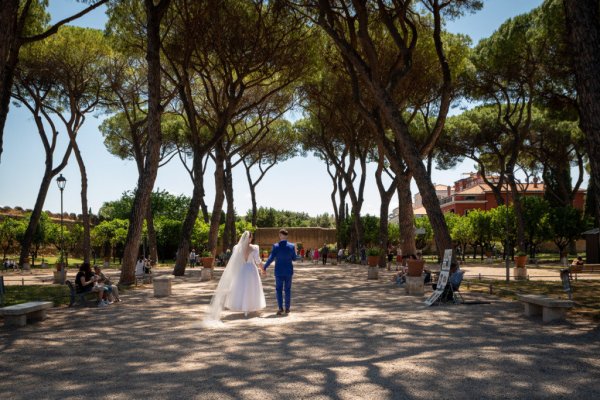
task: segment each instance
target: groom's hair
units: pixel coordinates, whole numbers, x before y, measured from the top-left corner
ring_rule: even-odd
[[[279,233],[286,236],[288,235],[288,231],[285,229],[281,229],[280,228]]]

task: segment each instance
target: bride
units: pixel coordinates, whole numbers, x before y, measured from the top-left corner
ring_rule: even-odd
[[[251,244],[253,234],[246,230],[242,235],[237,245],[234,246],[231,256],[225,268],[211,301],[207,315],[204,321],[207,325],[219,323],[222,311],[226,308],[232,311],[244,312],[247,317],[249,312],[258,311],[266,307],[266,303],[261,280],[259,274],[259,269],[262,273],[262,262],[259,256],[259,246]]]

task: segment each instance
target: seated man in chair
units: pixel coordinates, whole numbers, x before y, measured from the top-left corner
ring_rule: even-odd
[[[454,297],[453,293],[458,292],[460,285],[462,282],[464,274],[464,271],[460,270],[458,263],[452,262],[449,273],[449,277],[448,282],[441,297],[441,301],[453,301]],[[433,290],[436,290],[437,283],[433,283],[432,286]]]

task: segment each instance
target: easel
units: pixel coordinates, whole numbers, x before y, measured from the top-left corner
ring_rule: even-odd
[[[437,284],[436,289],[425,302],[426,306],[430,306],[437,302],[441,301],[442,295],[446,286],[448,282],[451,262],[452,258],[452,249],[445,249],[443,260],[440,268],[440,272]]]

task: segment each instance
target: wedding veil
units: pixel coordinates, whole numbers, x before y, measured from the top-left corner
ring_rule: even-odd
[[[230,292],[233,282],[239,275],[244,262],[244,251],[247,247],[250,239],[250,235],[249,231],[245,231],[242,235],[237,245],[234,246],[231,255],[218,284],[209,306],[207,314],[203,322],[205,326],[216,326],[220,325],[220,316],[225,307],[225,302]]]

